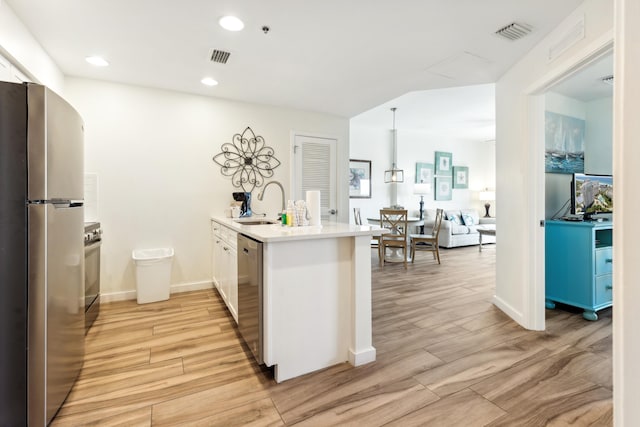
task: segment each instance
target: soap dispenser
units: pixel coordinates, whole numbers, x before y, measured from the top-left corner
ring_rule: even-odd
[[[287,204],[286,215],[286,220],[287,226],[293,226],[294,213],[295,213],[293,201],[289,200]]]

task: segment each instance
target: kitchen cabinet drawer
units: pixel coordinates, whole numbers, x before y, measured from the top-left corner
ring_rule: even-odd
[[[222,226],[214,222],[212,222],[211,230],[211,234],[212,238],[220,238],[222,237],[222,233],[221,230]]]
[[[225,242],[228,247],[235,249],[237,248],[237,232],[229,228],[219,224],[217,224],[217,228],[218,228],[216,236]]]
[[[595,250],[595,274],[597,275],[608,274],[612,272],[612,247],[606,247],[604,248],[600,248]]]
[[[598,276],[595,281],[595,305],[608,304],[612,302],[612,289],[613,277],[610,273],[606,275]]]

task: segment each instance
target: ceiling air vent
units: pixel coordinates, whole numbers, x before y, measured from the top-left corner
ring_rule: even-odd
[[[222,51],[223,50],[212,49],[210,55],[210,60],[217,63],[226,64],[229,58],[230,54],[230,52]]]
[[[608,84],[613,86],[614,82],[614,77],[613,75],[609,75],[607,76],[601,77],[600,79],[603,83]]]
[[[527,24],[522,24],[514,22],[502,28],[495,32],[496,35],[503,37],[509,40],[514,41],[524,37],[533,31],[531,26]]]

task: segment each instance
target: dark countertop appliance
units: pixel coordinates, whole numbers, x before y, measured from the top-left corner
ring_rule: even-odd
[[[263,364],[263,244],[243,234],[238,234],[237,238],[238,294],[238,329],[243,339],[259,364]]]
[[[240,207],[240,217],[248,217],[252,216],[251,205],[251,192],[233,192],[232,194],[234,201],[243,203]]]
[[[0,82],[0,296],[0,425],[42,427],[50,423],[68,395],[82,367],[84,352],[85,313],[84,306],[84,247],[83,243],[84,221],[84,139],[82,119],[70,105],[52,91],[41,85]]]

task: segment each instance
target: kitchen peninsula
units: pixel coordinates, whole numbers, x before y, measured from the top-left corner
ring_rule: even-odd
[[[232,267],[221,275],[216,260],[223,258],[216,247],[223,235],[229,244],[242,234],[262,243],[263,293],[262,313],[263,329],[263,361],[268,366],[274,366],[275,379],[279,382],[307,373],[346,361],[356,366],[375,361],[376,351],[372,344],[371,309],[371,236],[380,234],[384,231],[374,226],[358,226],[346,224],[325,224],[321,227],[287,227],[276,224],[246,225],[229,218],[213,217],[212,222],[212,235],[214,246],[214,283],[237,321],[237,281],[226,287],[220,277],[227,278],[238,271]]]

